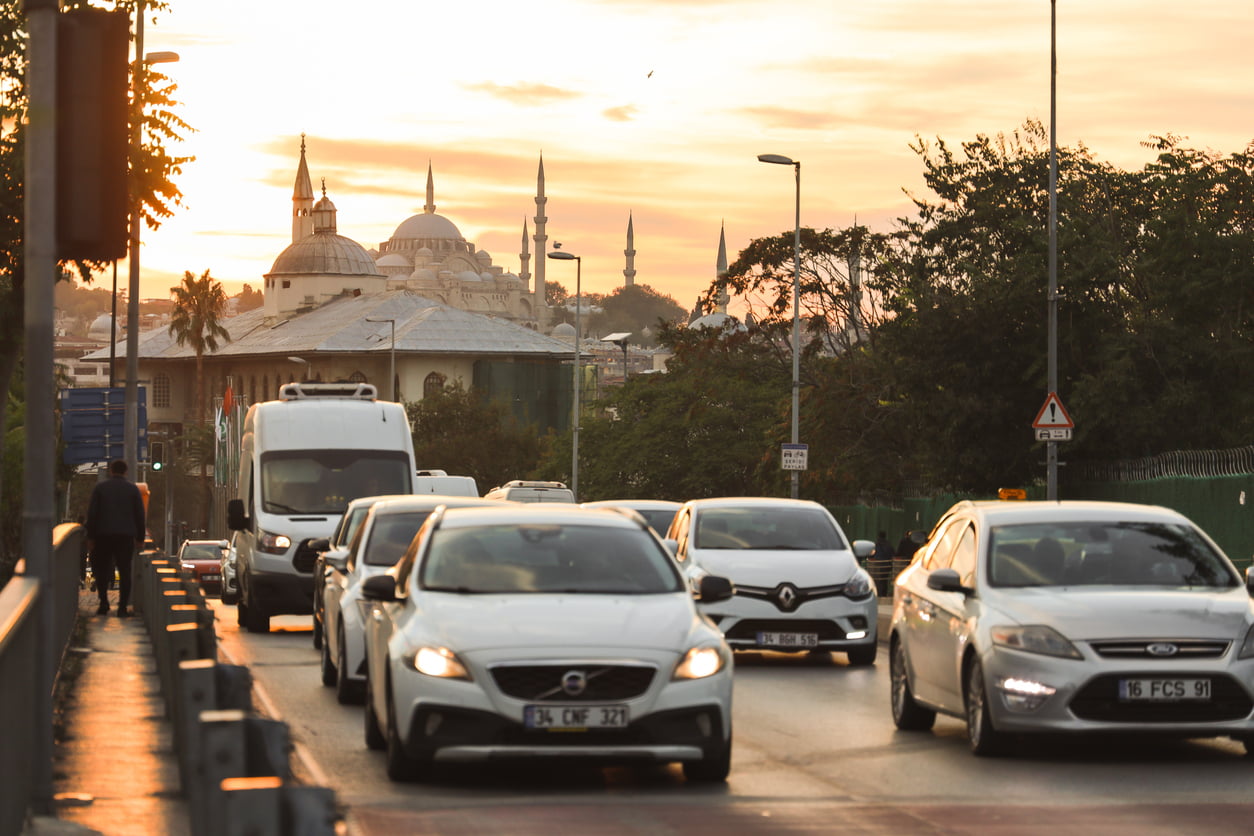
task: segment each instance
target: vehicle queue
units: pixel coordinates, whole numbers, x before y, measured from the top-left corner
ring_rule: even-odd
[[[1184,517],[1165,509],[1118,503],[1048,502],[960,503],[943,516],[896,581],[889,635],[877,636],[878,598],[863,563],[874,544],[848,540],[834,518],[815,502],[766,498],[720,498],[677,504],[662,537],[628,500],[580,508],[569,502],[494,501],[431,495],[354,500],[334,537],[318,544],[313,643],[321,650],[323,678],[342,702],[364,701],[365,746],[385,751],[390,778],[421,779],[438,764],[508,758],[581,758],[605,763],[680,762],[688,779],[722,781],[730,770],[732,656],[737,649],[846,654],[851,665],[874,664],[881,637],[887,646],[892,684],[885,711],[900,730],[925,731],[939,712],[965,719],[971,750],[978,755],[1005,754],[1035,733],[1115,733],[1234,738],[1254,752],[1254,579],[1241,575],[1213,541]]]

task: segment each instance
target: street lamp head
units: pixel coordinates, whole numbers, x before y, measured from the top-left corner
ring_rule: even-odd
[[[579,260],[579,257],[567,251],[555,251],[547,253],[549,258],[559,260]]]
[[[775,154],[761,154],[757,156],[759,162],[786,165],[798,165],[799,163],[788,157]]]
[[[149,65],[160,63],[174,63],[180,60],[179,54],[175,52],[165,51],[154,52],[146,53],[144,57],[144,63]]]
[[[287,359],[292,362],[297,363],[306,364],[309,362],[303,358],[298,357],[294,356],[288,356]]]

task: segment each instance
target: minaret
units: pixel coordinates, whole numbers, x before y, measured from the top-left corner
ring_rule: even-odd
[[[627,242],[624,254],[626,257],[626,264],[624,272],[625,282],[625,286],[630,287],[634,285],[634,279],[637,272],[634,267],[634,260],[636,253],[634,246],[634,235],[632,214],[629,211],[629,221],[627,229]]]
[[[547,245],[545,206],[547,202],[545,194],[545,182],[542,153],[539,162],[537,188],[537,194],[535,198],[536,207],[534,240],[536,256],[535,267],[535,286],[534,290],[536,322],[537,330],[544,331],[548,319],[545,301],[545,276]]]
[[[427,214],[434,214],[436,207],[434,203],[434,193],[432,169],[431,163],[429,162],[426,190],[426,204],[423,211]]]
[[[297,242],[313,234],[314,228],[312,213],[314,202],[314,193],[307,165],[306,157],[305,134],[301,133],[300,159],[293,192],[292,243]]]
[[[524,218],[521,244],[522,248],[519,255],[520,259],[520,267],[519,278],[525,286],[531,277],[529,270],[530,255],[528,237],[528,228],[526,219]]]
[[[716,278],[722,280],[728,272],[728,265],[725,238],[725,223],[721,223],[720,230],[720,236],[716,266]],[[720,289],[715,312],[726,314],[730,299],[730,295],[725,286]]]

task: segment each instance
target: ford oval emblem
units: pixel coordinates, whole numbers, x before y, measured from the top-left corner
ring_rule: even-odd
[[[584,693],[587,687],[587,677],[583,671],[573,670],[563,674],[561,686],[563,691],[570,696],[578,696]]]
[[[1165,642],[1147,644],[1146,650],[1149,655],[1160,657],[1170,657],[1178,654],[1178,648],[1176,644]]]

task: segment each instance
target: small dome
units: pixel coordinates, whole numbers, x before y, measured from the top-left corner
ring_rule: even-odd
[[[436,281],[437,277],[435,272],[429,268],[423,268],[415,270],[411,275],[412,279],[423,281]]]
[[[88,337],[92,339],[109,340],[111,335],[112,329],[113,319],[109,314],[101,313],[90,325],[88,331]],[[123,330],[119,327],[119,331]]]
[[[478,261],[483,264],[491,264],[491,257],[489,253],[484,250],[480,249],[475,256]]]
[[[331,232],[316,233],[288,246],[276,259],[268,275],[282,274],[297,275],[358,275],[382,276],[374,261],[363,247],[355,241]]]
[[[458,273],[458,278],[463,281],[476,282],[481,281],[480,275],[472,270],[465,270]]]
[[[416,252],[416,256],[429,257],[433,256],[433,251],[429,248],[424,246],[419,248]]]
[[[376,265],[381,268],[386,267],[405,267],[407,268],[411,266],[407,258],[399,253],[389,253],[376,259]]]
[[[393,233],[392,240],[417,239],[449,239],[460,241],[464,239],[457,227],[448,219],[435,213],[425,213],[412,216],[400,224]]]
[[[575,328],[569,323],[560,323],[551,330],[550,335],[559,339],[573,339],[575,335]]]
[[[710,329],[733,332],[742,332],[748,329],[735,318],[722,312],[714,312],[703,316],[688,324],[688,329]]]

